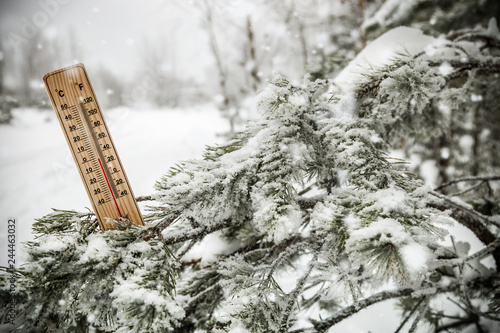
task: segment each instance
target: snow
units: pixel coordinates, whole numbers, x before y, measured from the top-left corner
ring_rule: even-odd
[[[462,150],[468,154],[472,151],[474,143],[474,138],[470,135],[465,135],[460,138],[459,145]]]
[[[439,174],[439,171],[435,160],[426,160],[421,163],[420,170],[421,168],[420,173],[424,181],[424,184],[433,188],[437,187],[437,182]]]
[[[492,17],[489,22],[488,26],[487,33],[489,36],[497,38],[500,37],[500,34],[499,29],[497,23],[497,21],[495,17]]]
[[[408,0],[404,1],[396,0],[389,0],[384,3],[372,17],[368,19],[363,23],[362,28],[365,29],[370,26],[376,25],[380,25],[384,26],[386,21],[395,21],[399,20],[401,16],[412,11],[412,9],[416,4],[416,0]]]
[[[383,215],[389,214],[392,211],[399,211],[399,209],[405,205],[406,193],[400,190],[388,188],[389,189],[383,189],[373,193],[370,193],[366,198],[368,202],[373,202],[367,209],[371,211],[374,210],[379,211]]]
[[[94,323],[95,319],[95,315],[93,314],[91,314],[87,316],[87,322],[90,323]]]
[[[348,228],[349,227],[351,229],[356,229],[361,227],[361,222],[359,218],[352,214],[350,214],[344,218],[344,222]]]
[[[59,236],[54,234],[55,235],[49,235],[45,238],[43,242],[41,242],[39,248],[41,252],[47,251],[45,252],[54,251],[59,252],[65,249],[74,242],[74,238],[68,237]]]
[[[183,261],[188,262],[193,260],[197,260],[201,259],[202,266],[204,265],[217,260],[219,255],[223,255],[231,253],[235,251],[241,245],[235,241],[231,244],[228,243],[227,240],[221,237],[221,233],[217,232],[208,235],[199,243],[197,244],[180,259]]]
[[[431,50],[432,45],[438,45],[444,41],[425,35],[421,30],[407,27],[398,27],[387,32],[372,42],[356,56],[354,60],[349,63],[339,75],[335,78],[335,82],[340,86],[346,88],[346,91],[350,91],[353,84],[361,78],[363,73],[367,73],[373,68],[381,67],[390,63],[400,54],[413,55],[422,50]]]
[[[83,263],[90,261],[94,261],[97,262],[101,261],[106,260],[106,258],[110,257],[110,248],[106,242],[106,240],[100,235],[97,234],[88,236],[88,245],[87,243],[85,251],[80,258],[80,262]]]
[[[449,62],[443,62],[439,67],[438,69],[441,75],[446,76],[452,73],[453,72],[453,68]]]
[[[471,101],[474,102],[479,102],[483,100],[483,97],[480,95],[475,94],[471,94]]]
[[[410,270],[414,273],[422,273],[426,270],[429,259],[431,259],[431,254],[427,248],[425,248],[419,244],[415,243],[411,243],[404,246],[400,250],[405,262]]]
[[[13,111],[14,119],[12,125],[0,125],[0,220],[4,226],[4,221],[13,217],[18,221],[18,244],[32,239],[31,226],[34,220],[51,212],[50,208],[84,210],[91,206],[59,124],[53,110],[18,109]],[[132,187],[136,196],[152,194],[155,182],[172,166],[180,160],[200,157],[206,145],[222,141],[216,134],[228,131],[228,124],[211,104],[187,109],[172,109],[138,110],[123,108],[104,110],[107,123]],[[0,230],[0,250],[6,253],[6,226]],[[22,246],[18,246],[18,258],[23,261]],[[6,265],[6,256],[1,256],[0,265]],[[143,213],[145,204],[140,203]]]
[[[348,246],[356,247],[359,243],[380,235],[379,242],[389,242],[397,246],[406,244],[412,241],[410,237],[401,224],[393,219],[387,218],[385,219],[380,219],[370,224],[369,226],[358,229],[352,229],[350,232],[350,237],[347,241]]]

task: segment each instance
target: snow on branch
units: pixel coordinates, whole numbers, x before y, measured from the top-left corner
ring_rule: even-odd
[[[500,175],[484,175],[486,176],[481,176],[465,177],[452,180],[441,185],[435,188],[434,191],[437,191],[449,186],[462,182],[478,181],[483,182],[491,181],[500,180]]]
[[[374,304],[390,299],[404,297],[404,296],[421,297],[430,294],[435,294],[446,293],[468,288],[490,287],[496,282],[500,281],[500,278],[496,276],[485,278],[481,277],[465,282],[455,282],[445,286],[441,286],[430,288],[403,288],[391,291],[385,291],[378,293],[359,301],[357,304],[354,304],[343,309],[333,316],[324,320],[312,320],[311,322],[318,333],[319,332],[325,332],[333,326],[341,321],[366,308]]]

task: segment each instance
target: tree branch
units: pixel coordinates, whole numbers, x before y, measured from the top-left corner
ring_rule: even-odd
[[[189,240],[198,239],[216,231],[233,227],[241,226],[243,223],[243,221],[238,221],[236,222],[230,219],[228,219],[212,224],[203,226],[186,231],[183,231],[171,233],[164,237],[162,241],[165,245],[171,245]],[[146,232],[146,236],[150,233]]]
[[[424,297],[422,297],[415,305],[410,311],[409,313],[404,319],[394,333],[399,333],[401,330],[412,316],[426,298]]]
[[[441,185],[438,187],[433,190],[436,191],[440,190],[444,188],[460,182],[479,181],[485,181],[500,180],[500,175],[489,175],[487,176],[480,176],[468,177],[460,178],[453,180]]]
[[[435,332],[448,331],[453,328],[464,328],[464,325],[469,326],[467,325],[472,324],[478,322],[479,318],[480,317],[471,314],[469,317],[461,319],[436,327]]]
[[[280,326],[280,333],[285,333],[288,329],[288,322],[291,312],[297,301],[299,294],[302,290],[316,263],[319,255],[319,251],[315,251],[314,255],[311,261],[307,270],[297,283],[295,287],[287,296],[288,299],[287,304],[282,316]]]
[[[458,202],[436,192],[432,192],[430,193],[443,201],[437,203],[435,202],[428,205],[443,211],[447,210],[451,211],[450,216],[473,232],[483,244],[488,245],[496,240],[496,236],[490,231],[486,223],[494,225],[498,227],[500,226],[497,222],[486,216]],[[497,247],[492,253],[496,263],[497,271],[500,271],[500,248]]]
[[[153,201],[156,199],[153,199],[151,195],[146,195],[148,196],[142,196],[136,197],[136,201],[138,202],[147,201]]]
[[[320,321],[313,320],[311,321],[315,329],[319,332],[325,332],[331,327],[336,324],[369,306],[389,299],[398,298],[422,292],[426,292],[428,288],[417,289],[413,288],[402,288],[391,291],[385,291],[378,293],[358,302],[358,303],[347,307],[328,319]],[[478,278],[465,282],[455,282],[445,286],[439,286],[432,289],[432,294],[446,293],[456,291],[463,287],[470,288],[477,288],[484,287],[491,288],[491,284],[496,280],[499,280],[499,276],[493,276],[488,278]]]

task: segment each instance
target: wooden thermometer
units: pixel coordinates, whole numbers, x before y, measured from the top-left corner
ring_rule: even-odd
[[[102,112],[83,64],[76,64],[46,74],[43,79],[49,96],[62,128],[83,182],[102,230],[106,230],[115,227],[111,220],[126,216],[133,224],[144,225],[142,216],[107,126]]]

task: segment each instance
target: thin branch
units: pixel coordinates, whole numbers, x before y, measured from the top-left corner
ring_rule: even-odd
[[[450,329],[459,327],[463,327],[463,325],[468,325],[477,322],[478,318],[474,316],[470,316],[472,317],[463,318],[459,320],[446,324],[436,327],[435,332],[447,331]]]
[[[496,236],[489,230],[489,225],[493,225],[500,228],[500,224],[492,219],[457,201],[449,198],[436,192],[430,192],[430,193],[443,201],[431,203],[428,205],[443,211],[450,210],[450,216],[473,232],[478,238],[482,242],[486,245],[488,245],[496,240]],[[500,271],[500,249],[496,248],[492,253],[494,259],[497,267],[497,271]]]
[[[463,259],[459,258],[447,259],[438,261],[435,265],[439,268],[448,265],[461,267],[468,262],[473,260],[482,258],[495,252],[500,246],[500,238],[499,237],[482,249]]]
[[[449,205],[448,209],[459,209],[464,212],[464,213],[478,222],[483,223],[483,222],[494,225],[500,228],[500,223],[499,223],[492,219],[488,216],[484,215],[477,211],[455,200],[453,200],[444,195],[443,195],[433,191],[429,193],[445,201],[447,205]],[[452,215],[454,218],[453,214]]]
[[[469,261],[481,258],[494,252],[500,245],[500,238],[496,238],[494,241],[489,244],[484,248],[471,255],[465,259],[465,261]]]
[[[186,231],[182,231],[171,233],[164,237],[162,241],[166,245],[171,245],[189,240],[198,239],[203,237],[213,232],[233,227],[241,226],[243,223],[243,221],[235,221],[228,219],[212,224],[203,226]],[[150,233],[146,232],[144,236],[146,236]]]
[[[481,311],[473,305],[470,299],[469,294],[470,290],[464,289],[462,293],[462,295],[465,301],[465,303],[467,307],[466,311],[467,313],[471,313],[478,317],[482,317],[495,321],[500,321],[500,317],[496,317],[489,314]]]
[[[180,251],[176,256],[180,259],[188,252],[192,249],[195,244],[197,243],[198,239],[191,239],[190,241],[185,248]]]
[[[153,199],[151,195],[147,195],[149,196],[140,196],[136,198],[137,203],[138,202],[147,201],[153,201],[156,199]]]
[[[402,288],[391,291],[385,291],[378,293],[358,302],[358,303],[345,308],[330,318],[320,321],[312,320],[311,322],[318,332],[324,332],[334,325],[349,317],[365,308],[369,307],[369,306],[389,299],[398,298],[426,291],[426,288],[419,289],[411,288]],[[478,278],[465,282],[458,282],[452,283],[446,286],[439,286],[434,288],[433,293],[434,294],[444,293],[456,291],[465,286],[469,288],[487,287],[489,288],[493,281],[500,278],[493,276],[488,278]]]
[[[480,40],[484,41],[487,47],[500,48],[500,40],[496,38],[489,35],[482,33],[478,33],[472,32],[470,33],[464,34],[456,39],[455,41],[467,40],[471,40],[475,39],[476,40]]]
[[[433,190],[436,191],[440,190],[444,188],[460,182],[479,181],[483,181],[500,180],[500,175],[489,175],[487,176],[480,176],[468,177],[460,178],[453,180],[441,185],[438,187]]]
[[[475,190],[482,186],[483,184],[487,184],[487,182],[483,181],[477,184],[470,187],[462,191],[455,193],[449,195],[453,197],[457,196],[461,196],[467,193]]]
[[[477,70],[478,73],[500,73],[500,61],[494,61],[488,60],[484,61],[476,60],[472,60],[463,63],[456,60],[451,60],[453,61],[448,61],[456,70],[444,78],[448,81],[458,78],[462,76],[466,73],[471,70]],[[433,64],[429,63],[430,66],[439,66],[443,64],[445,60],[441,61],[435,62]]]
[[[303,247],[305,242],[299,242],[301,243],[296,243],[282,244],[280,247],[286,246],[286,248],[279,253],[279,254],[270,265],[270,270],[267,275],[266,273],[266,278],[263,280],[270,280],[276,269],[281,265],[283,261],[287,260],[292,254],[299,250]],[[271,254],[269,252],[265,257],[258,261],[261,262],[265,259]]]
[[[204,290],[191,299],[185,307],[184,309],[186,313],[191,313],[196,306],[201,302],[203,301],[204,297],[208,294],[212,292],[217,292],[221,291],[222,287],[221,283],[220,282],[216,282],[216,283],[209,287]]]
[[[219,85],[223,99],[223,107],[226,108],[229,106],[229,98],[227,90],[227,73],[224,67],[217,39],[215,32],[213,14],[212,7],[208,0],[204,0],[205,7],[204,8],[204,12],[206,21],[206,25],[209,35],[210,44],[210,48],[214,57],[216,61],[216,67],[218,72],[219,78]]]
[[[252,83],[253,92],[257,92],[259,85],[261,81],[259,74],[256,56],[255,46],[254,35],[250,14],[247,18],[247,36],[250,56],[251,62],[252,60],[252,65],[250,70],[250,74],[253,80]]]
[[[418,315],[417,316],[413,322],[408,332],[409,333],[413,333],[417,329],[418,325],[422,318],[429,305],[429,302],[428,297],[424,297],[424,298],[426,301],[424,305],[419,311]]]
[[[420,306],[425,299],[425,297],[422,297],[415,305],[410,311],[409,313],[404,319],[394,333],[399,333],[404,326],[413,315],[415,312]]]
[[[278,332],[283,333],[287,332],[288,328],[288,321],[291,314],[292,310],[295,305],[298,298],[299,293],[303,290],[303,288],[315,265],[318,259],[319,253],[321,251],[315,251],[314,255],[312,259],[309,264],[309,266],[307,270],[297,283],[294,289],[287,296],[288,300],[287,305],[284,311],[283,310],[283,315],[281,319],[280,331]]]
[[[299,197],[304,195],[312,189],[314,185],[315,185],[317,184],[312,184],[303,189],[297,194]]]
[[[314,208],[314,207],[317,203],[322,201],[323,198],[320,199],[316,198],[312,198],[298,197],[296,200],[301,210],[305,210]]]

